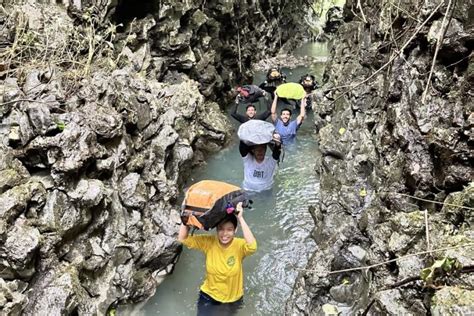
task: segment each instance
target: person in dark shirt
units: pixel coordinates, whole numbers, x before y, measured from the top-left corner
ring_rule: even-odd
[[[277,87],[281,84],[286,82],[286,74],[282,72],[280,68],[276,67],[275,67],[268,69],[266,76],[266,80],[258,86],[267,92],[273,97],[274,97],[274,93]]]
[[[241,103],[237,100],[236,100],[234,108],[231,114],[231,116],[241,123],[245,123],[251,119],[256,119],[265,121],[271,114],[270,110],[271,106],[271,100],[266,96],[265,95],[264,102],[266,102],[267,109],[263,112],[259,114],[257,114],[256,107],[255,105],[251,103],[247,103],[246,106],[246,110],[245,115],[239,114],[238,112],[238,108]]]
[[[301,77],[299,82],[303,87],[306,93],[306,109],[311,109],[312,105],[313,95],[313,91],[317,89],[319,86],[315,78],[315,76],[308,74],[305,75]]]
[[[252,119],[256,119],[265,121],[271,114],[270,109],[271,104],[267,100],[267,108],[263,113],[257,114],[256,108],[254,104],[247,104],[246,109],[245,115],[240,114],[237,112],[239,104],[236,104],[232,113],[231,112],[231,116],[241,123],[244,123]]]

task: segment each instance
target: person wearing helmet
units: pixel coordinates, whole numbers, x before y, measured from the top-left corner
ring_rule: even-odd
[[[274,96],[274,92],[277,86],[281,84],[286,82],[286,76],[280,69],[276,67],[271,67],[267,72],[266,76],[266,80],[261,84],[258,86],[262,89]]]
[[[311,95],[313,91],[317,88],[318,88],[318,84],[314,76],[312,75],[307,74],[301,77],[299,82],[303,87],[307,94],[306,103],[306,108],[309,109],[311,108],[311,103],[312,99]]]
[[[312,75],[307,74],[301,77],[299,82],[303,87],[307,93],[308,94],[315,90],[318,86],[318,85],[314,76]]]
[[[268,81],[279,81],[286,77],[281,71],[280,69],[276,68],[270,68],[267,72],[267,73],[266,77]]]

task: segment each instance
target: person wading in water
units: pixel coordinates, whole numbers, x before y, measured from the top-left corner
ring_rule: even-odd
[[[276,111],[278,99],[278,95],[276,93],[272,104],[271,111],[272,120],[274,123],[276,132],[280,135],[282,144],[286,144],[290,143],[295,139],[297,131],[303,122],[306,114],[306,96],[301,99],[300,104],[300,113],[295,120],[291,120],[292,112],[289,108],[283,108],[280,113],[280,117],[278,117]]]
[[[197,316],[206,316],[213,315],[217,316],[226,315],[234,315],[243,306],[243,268],[242,263],[244,258],[256,252],[257,248],[257,242],[245,220],[244,221],[242,202],[239,202],[236,206],[236,211],[237,215],[229,214],[216,226],[216,235],[203,235],[189,236],[189,227],[181,223],[178,238],[179,241],[190,249],[196,249],[203,252],[206,258],[206,274],[204,283],[200,286],[199,298],[197,304]],[[234,236],[239,222],[244,238],[238,238]]]

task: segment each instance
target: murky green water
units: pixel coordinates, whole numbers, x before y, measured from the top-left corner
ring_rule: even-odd
[[[245,218],[258,240],[258,252],[244,260],[245,305],[239,315],[281,315],[286,301],[290,293],[299,268],[304,267],[315,246],[314,242],[309,236],[313,222],[307,210],[308,206],[317,202],[319,183],[313,169],[314,158],[317,153],[317,145],[314,133],[312,113],[310,113],[300,129],[295,144],[286,148],[284,159],[275,178],[273,191],[253,197],[253,210],[245,210]],[[158,289],[154,297],[141,307],[136,307],[132,314],[139,315],[195,315],[199,289],[204,277],[204,257],[200,252],[184,249],[172,275],[168,276]],[[207,165],[195,171],[189,183],[205,179],[219,180],[241,186],[243,178],[243,166],[241,157],[238,151],[238,139],[235,135],[232,145],[209,159]],[[295,81],[308,72],[313,73],[318,79],[322,76],[323,64],[289,70],[285,69],[288,75],[288,81]],[[327,55],[326,45],[319,43],[309,43],[295,52],[304,55],[312,54]],[[256,74],[255,82],[260,83],[264,74]]]

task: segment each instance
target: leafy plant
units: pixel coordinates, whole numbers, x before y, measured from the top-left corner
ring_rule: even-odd
[[[65,123],[61,121],[57,121],[56,123],[56,127],[62,132],[63,131],[65,127]]]
[[[463,265],[455,258],[444,257],[443,259],[437,260],[429,267],[422,270],[420,275],[421,279],[427,283],[433,283],[436,277],[444,276],[447,275],[452,274],[461,270]]]
[[[345,276],[342,280],[341,284],[345,285],[350,284],[350,280],[346,277]]]

